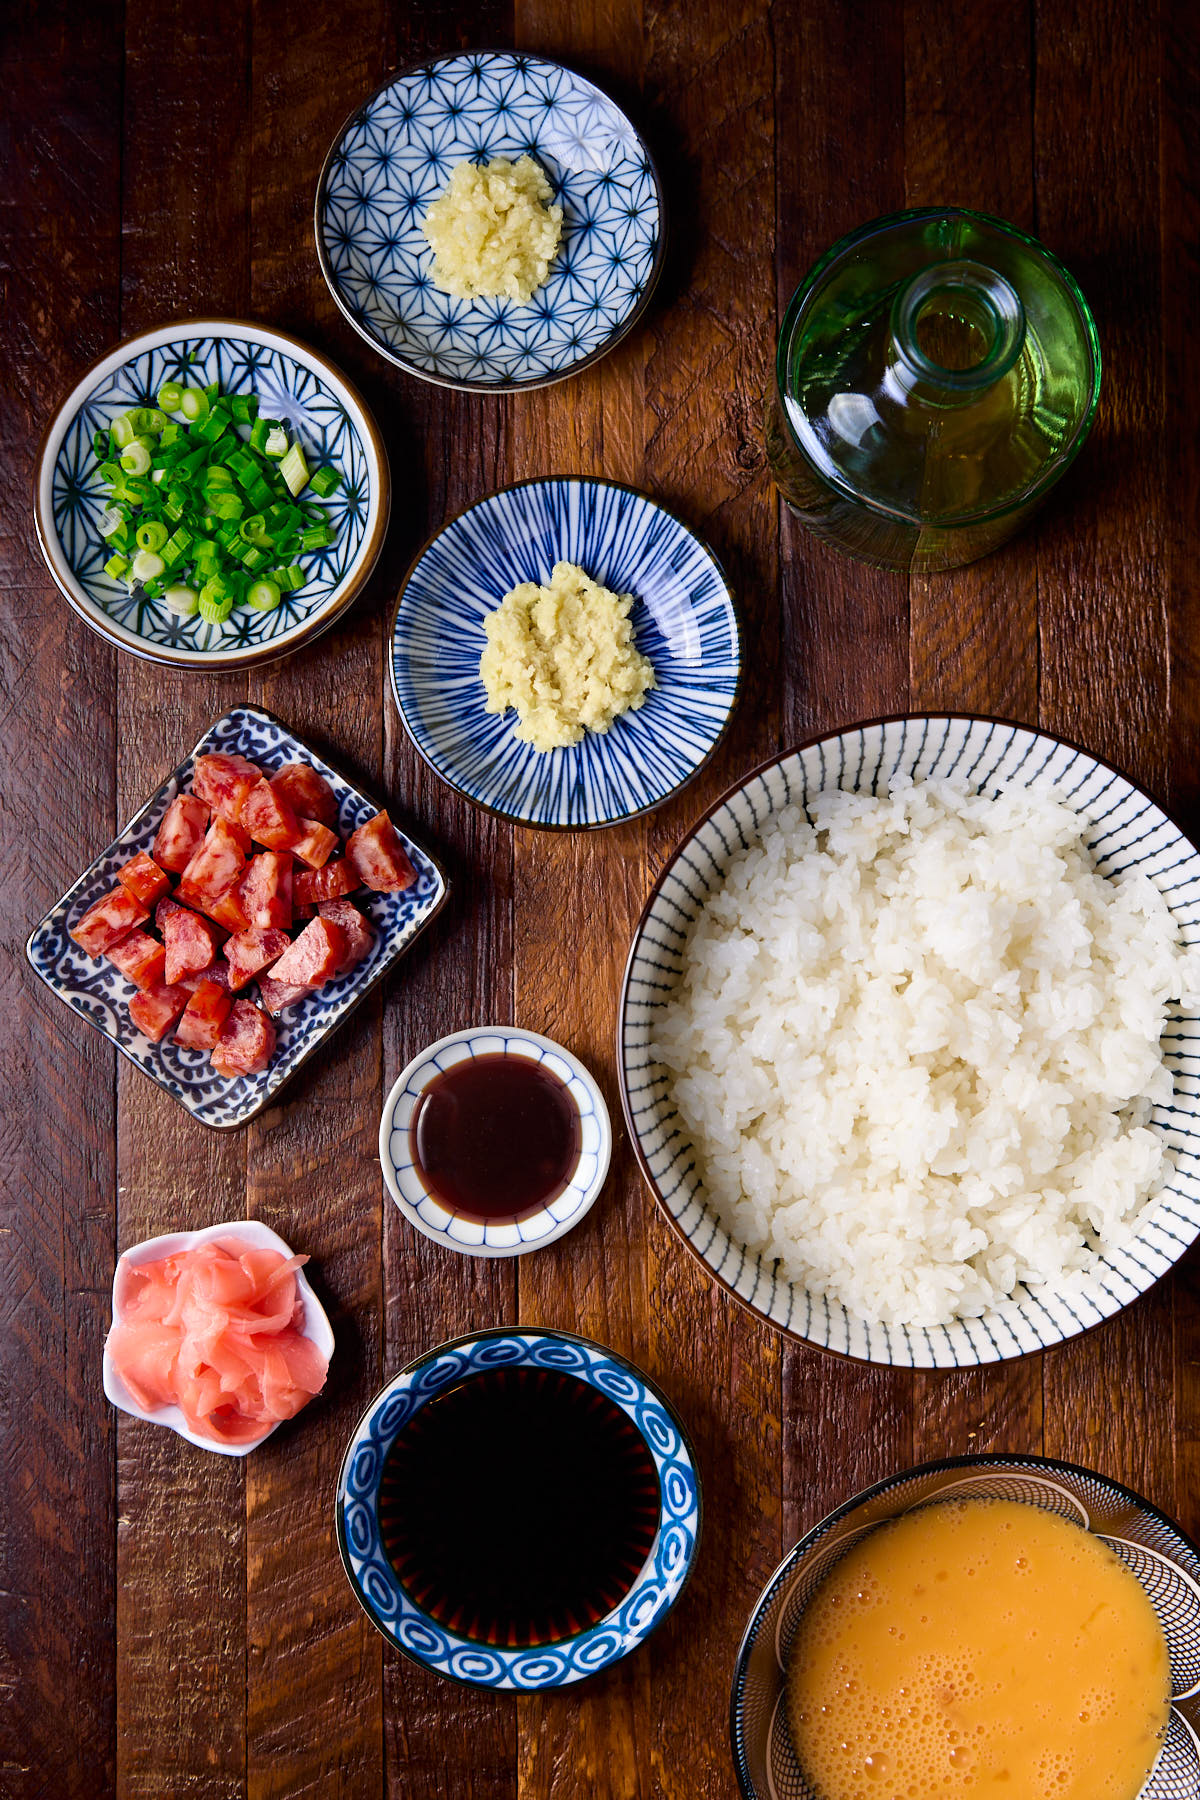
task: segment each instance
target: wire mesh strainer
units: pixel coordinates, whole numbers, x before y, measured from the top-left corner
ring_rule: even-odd
[[[1163,1749],[1139,1800],[1198,1800],[1200,1787],[1200,1550],[1167,1518],[1133,1492],[1093,1472],[1062,1462],[1031,1456],[979,1456],[927,1464],[887,1480],[847,1502],[802,1539],[771,1577],[752,1614],[737,1657],[731,1699],[731,1732],[735,1767],[745,1800],[821,1800],[798,1763],[789,1738],[783,1702],[786,1659],[804,1609],[818,1586],[849,1548],[873,1528],[932,1501],[953,1497],[992,1498],[1025,1502],[1065,1516],[1102,1538],[1141,1581],[1164,1629],[1172,1666],[1172,1708]]]

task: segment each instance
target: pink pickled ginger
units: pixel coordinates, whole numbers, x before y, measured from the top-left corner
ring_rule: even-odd
[[[233,1239],[207,1241],[161,1260],[136,1266],[120,1260],[115,1287],[115,1319],[106,1344],[114,1366],[136,1404],[148,1413],[176,1404],[193,1432],[226,1444],[254,1442],[278,1422],[293,1416],[324,1387],[328,1360],[303,1332],[304,1306],[294,1274],[308,1259],[250,1245]]]

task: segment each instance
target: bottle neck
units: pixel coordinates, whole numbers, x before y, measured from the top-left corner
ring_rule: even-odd
[[[884,382],[895,398],[948,407],[965,405],[994,385],[1014,366],[1025,339],[1025,313],[1016,291],[1002,275],[983,264],[966,261],[949,261],[927,266],[902,287],[893,304],[888,364]]]

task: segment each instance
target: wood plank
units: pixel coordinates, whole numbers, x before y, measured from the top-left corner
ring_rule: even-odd
[[[386,791],[451,875],[451,898],[445,911],[395,976],[384,1020],[384,1094],[406,1062],[434,1039],[471,1024],[512,1021],[512,829],[453,794],[422,762],[403,731],[387,683],[389,605],[384,614],[384,698]],[[473,501],[508,481],[506,402],[495,397],[457,394],[392,371],[384,422],[397,485],[386,588],[392,598],[426,537]],[[516,1791],[516,1703],[434,1677],[387,1647],[384,1656],[386,1792],[395,1800],[427,1795],[443,1800],[502,1800]],[[385,1376],[447,1337],[516,1320],[516,1266],[442,1252],[408,1225],[384,1196]],[[482,44],[501,47],[512,42],[512,7],[506,0],[481,0],[466,19],[461,9],[440,3],[392,15],[387,67]]]
[[[909,2],[904,19],[905,99],[904,123],[906,200],[912,207],[953,202],[1000,217],[1027,231],[1033,223],[1031,24],[1028,7],[1014,9],[998,50],[994,20],[987,11],[959,0],[933,11]],[[1038,677],[1036,538],[1026,533],[986,559],[940,575],[910,577],[910,692],[913,709],[965,711],[1036,721]],[[1042,1444],[1040,1359],[1024,1359],[983,1369],[916,1377],[913,1451],[916,1461],[1000,1449],[1039,1451]],[[947,171],[953,169],[954,187],[947,191]]]
[[[383,1321],[378,1120],[381,1104],[381,1001],[377,995],[330,1042],[247,1135],[247,1208],[314,1260],[309,1270],[330,1314],[337,1345],[326,1390],[297,1423],[247,1464],[247,1792],[250,1800],[379,1793],[383,1782],[383,1645],[345,1579],[334,1539],[331,1504],[346,1441],[380,1382]],[[386,28],[376,9],[361,3],[297,15],[294,7],[267,2],[255,9],[251,95],[253,174],[251,300],[254,315],[276,321],[333,357],[355,382],[375,378],[367,404],[380,405],[377,358],[343,325],[312,253],[312,200],[324,154],[347,114],[377,85],[386,50]],[[383,581],[377,575],[346,618],[314,645],[251,676],[250,695],[375,793],[380,793]]]
[[[245,1790],[245,1571],[243,1463],[193,1448],[160,1428],[126,1420],[120,1425],[118,1569],[118,1793],[133,1800],[172,1791],[196,1800],[239,1800]],[[128,336],[172,318],[202,313],[244,316],[247,309],[247,11],[233,12],[217,35],[177,0],[138,0],[127,9],[124,95],[122,331]],[[118,1074],[119,1247],[160,1232],[244,1217],[245,1136],[210,1132],[124,1061]],[[118,814],[129,817],[214,719],[246,695],[245,676],[178,673],[123,656],[118,662]]]
[[[1162,9],[1161,211],[1163,286],[1163,348],[1168,377],[1164,391],[1169,580],[1170,711],[1168,798],[1176,816],[1195,840],[1200,823],[1200,636],[1196,624],[1200,582],[1197,572],[1197,520],[1200,516],[1200,462],[1189,401],[1200,378],[1200,205],[1195,176],[1200,156],[1200,120],[1195,103],[1200,87],[1200,24],[1194,7],[1167,0]],[[1200,1535],[1200,1264],[1192,1253],[1175,1279],[1174,1381],[1175,1393],[1175,1500],[1179,1521],[1192,1536]]]
[[[0,399],[0,671],[5,772],[0,837],[7,898],[1,985],[7,1030],[0,1046],[1,1135],[9,1177],[0,1216],[0,1452],[7,1502],[0,1511],[0,1791],[14,1799],[112,1795],[115,1763],[113,1417],[99,1386],[113,1260],[113,1051],[38,982],[23,959],[23,936],[112,835],[114,656],[63,603],[39,557],[28,505],[39,436],[77,377],[118,335],[120,127],[111,102],[120,81],[120,12],[102,3],[81,20],[63,6],[15,7],[0,52],[0,79],[7,102],[0,132],[6,230],[0,250],[0,359],[6,375]]]
[[[1106,371],[1097,425],[1070,482],[1052,501],[1038,532],[1043,722],[1115,761],[1154,792],[1164,791],[1168,769],[1166,575],[1159,552],[1164,532],[1163,391],[1157,332],[1161,308],[1159,220],[1145,196],[1157,193],[1158,47],[1156,8],[1134,17],[1105,1],[1041,0],[1037,7],[1035,142],[1039,234],[1075,274],[1095,313]],[[1046,1449],[1095,1466],[1174,1509],[1171,1291],[1162,1285],[1119,1319],[1047,1356],[1044,1371]]]
[[[776,21],[776,111],[793,122],[778,138],[776,213],[779,318],[808,269],[842,234],[903,203],[904,19],[899,1],[872,9],[869,30],[857,7],[818,9],[788,4]],[[904,710],[909,701],[908,588],[906,578],[853,562],[810,536],[781,504],[780,581],[782,600],[783,737],[786,744],[881,713]],[[874,1370],[805,1347],[788,1345],[783,1362],[783,1540],[785,1548],[849,1495],[913,1461],[913,1377],[902,1371]]]

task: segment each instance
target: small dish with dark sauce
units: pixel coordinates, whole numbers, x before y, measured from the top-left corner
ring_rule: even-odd
[[[385,1103],[380,1130],[380,1157],[388,1190],[403,1214],[421,1232],[450,1248],[480,1256],[516,1255],[554,1241],[581,1220],[602,1188],[611,1155],[611,1127],[605,1101],[593,1077],[569,1051],[538,1034],[507,1027],[477,1027],[453,1034],[430,1046],[403,1071]]]

